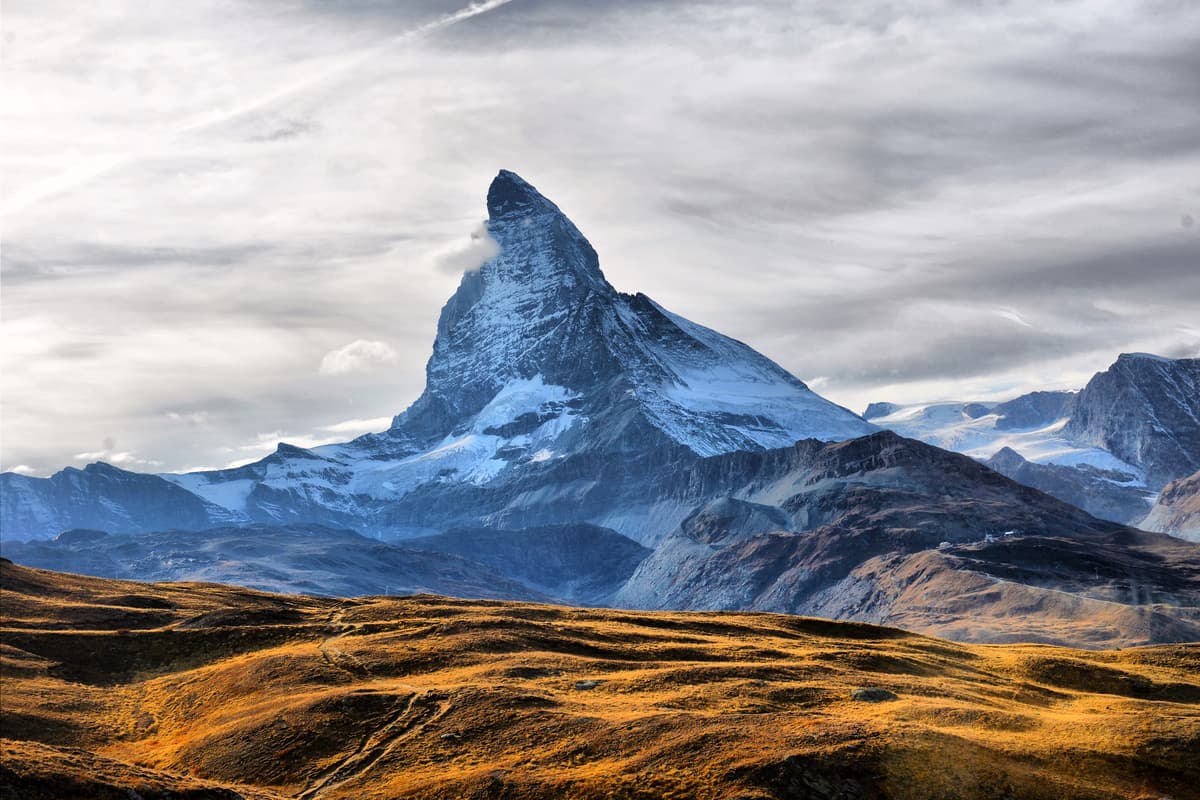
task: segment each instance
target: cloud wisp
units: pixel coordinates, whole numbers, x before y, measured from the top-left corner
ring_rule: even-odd
[[[483,0],[422,24],[351,54],[340,60],[293,79],[262,94],[241,100],[230,107],[202,112],[159,134],[142,137],[132,148],[122,152],[97,156],[38,183],[17,189],[0,208],[0,217],[17,214],[36,203],[79,186],[139,159],[150,158],[169,147],[175,138],[226,123],[279,103],[316,86],[337,81],[372,59],[378,58],[392,48],[412,42],[463,21],[506,5],[514,0]]]

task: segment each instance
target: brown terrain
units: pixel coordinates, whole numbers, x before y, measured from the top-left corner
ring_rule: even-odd
[[[1082,651],[1047,645],[966,645],[887,628],[765,613],[635,612],[424,596],[335,599],[275,595],[214,584],[145,584],[29,569],[0,560],[2,647],[0,651],[0,798],[788,798],[1174,798],[1200,798],[1200,645],[1168,645],[1112,651]]]

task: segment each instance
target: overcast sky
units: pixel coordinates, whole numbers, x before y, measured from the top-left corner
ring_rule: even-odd
[[[102,459],[147,472],[221,466],[265,455],[280,439],[306,446],[383,428],[420,393],[439,308],[457,285],[458,252],[485,215],[484,192],[499,167],[520,172],[569,214],[598,250],[606,276],[620,291],[643,291],[671,310],[752,344],[832,399],[860,412],[868,401],[1005,398],[1033,388],[1079,386],[1124,350],[1195,356],[1200,350],[1200,7],[1194,0],[796,2],[499,0],[452,17],[467,1],[288,0],[163,2],[4,0],[0,135],[3,347],[2,450],[3,468],[41,474]]]

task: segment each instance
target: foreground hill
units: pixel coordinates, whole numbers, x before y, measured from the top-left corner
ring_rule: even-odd
[[[419,596],[346,600],[282,596],[207,584],[143,584],[38,571],[0,561],[2,700],[0,782],[6,797],[276,798],[451,797],[562,798],[638,797],[843,798],[1190,798],[1200,782],[1200,645],[1165,646],[1127,651],[1083,652],[1054,647],[961,645],[887,628],[775,615],[621,612]]]

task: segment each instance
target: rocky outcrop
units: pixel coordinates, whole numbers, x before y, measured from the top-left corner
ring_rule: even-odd
[[[1154,506],[1149,513],[1138,525],[1145,530],[1159,531],[1195,542],[1200,542],[1200,471],[1189,476],[1169,483],[1159,495]]]
[[[1148,483],[1153,488],[1161,487],[1171,480],[1191,474],[1200,468],[1200,358],[1171,359],[1145,354],[1122,354],[1108,370],[1097,374],[1073,400],[1064,434],[1077,441],[1104,448],[1120,459],[1143,469]]]

